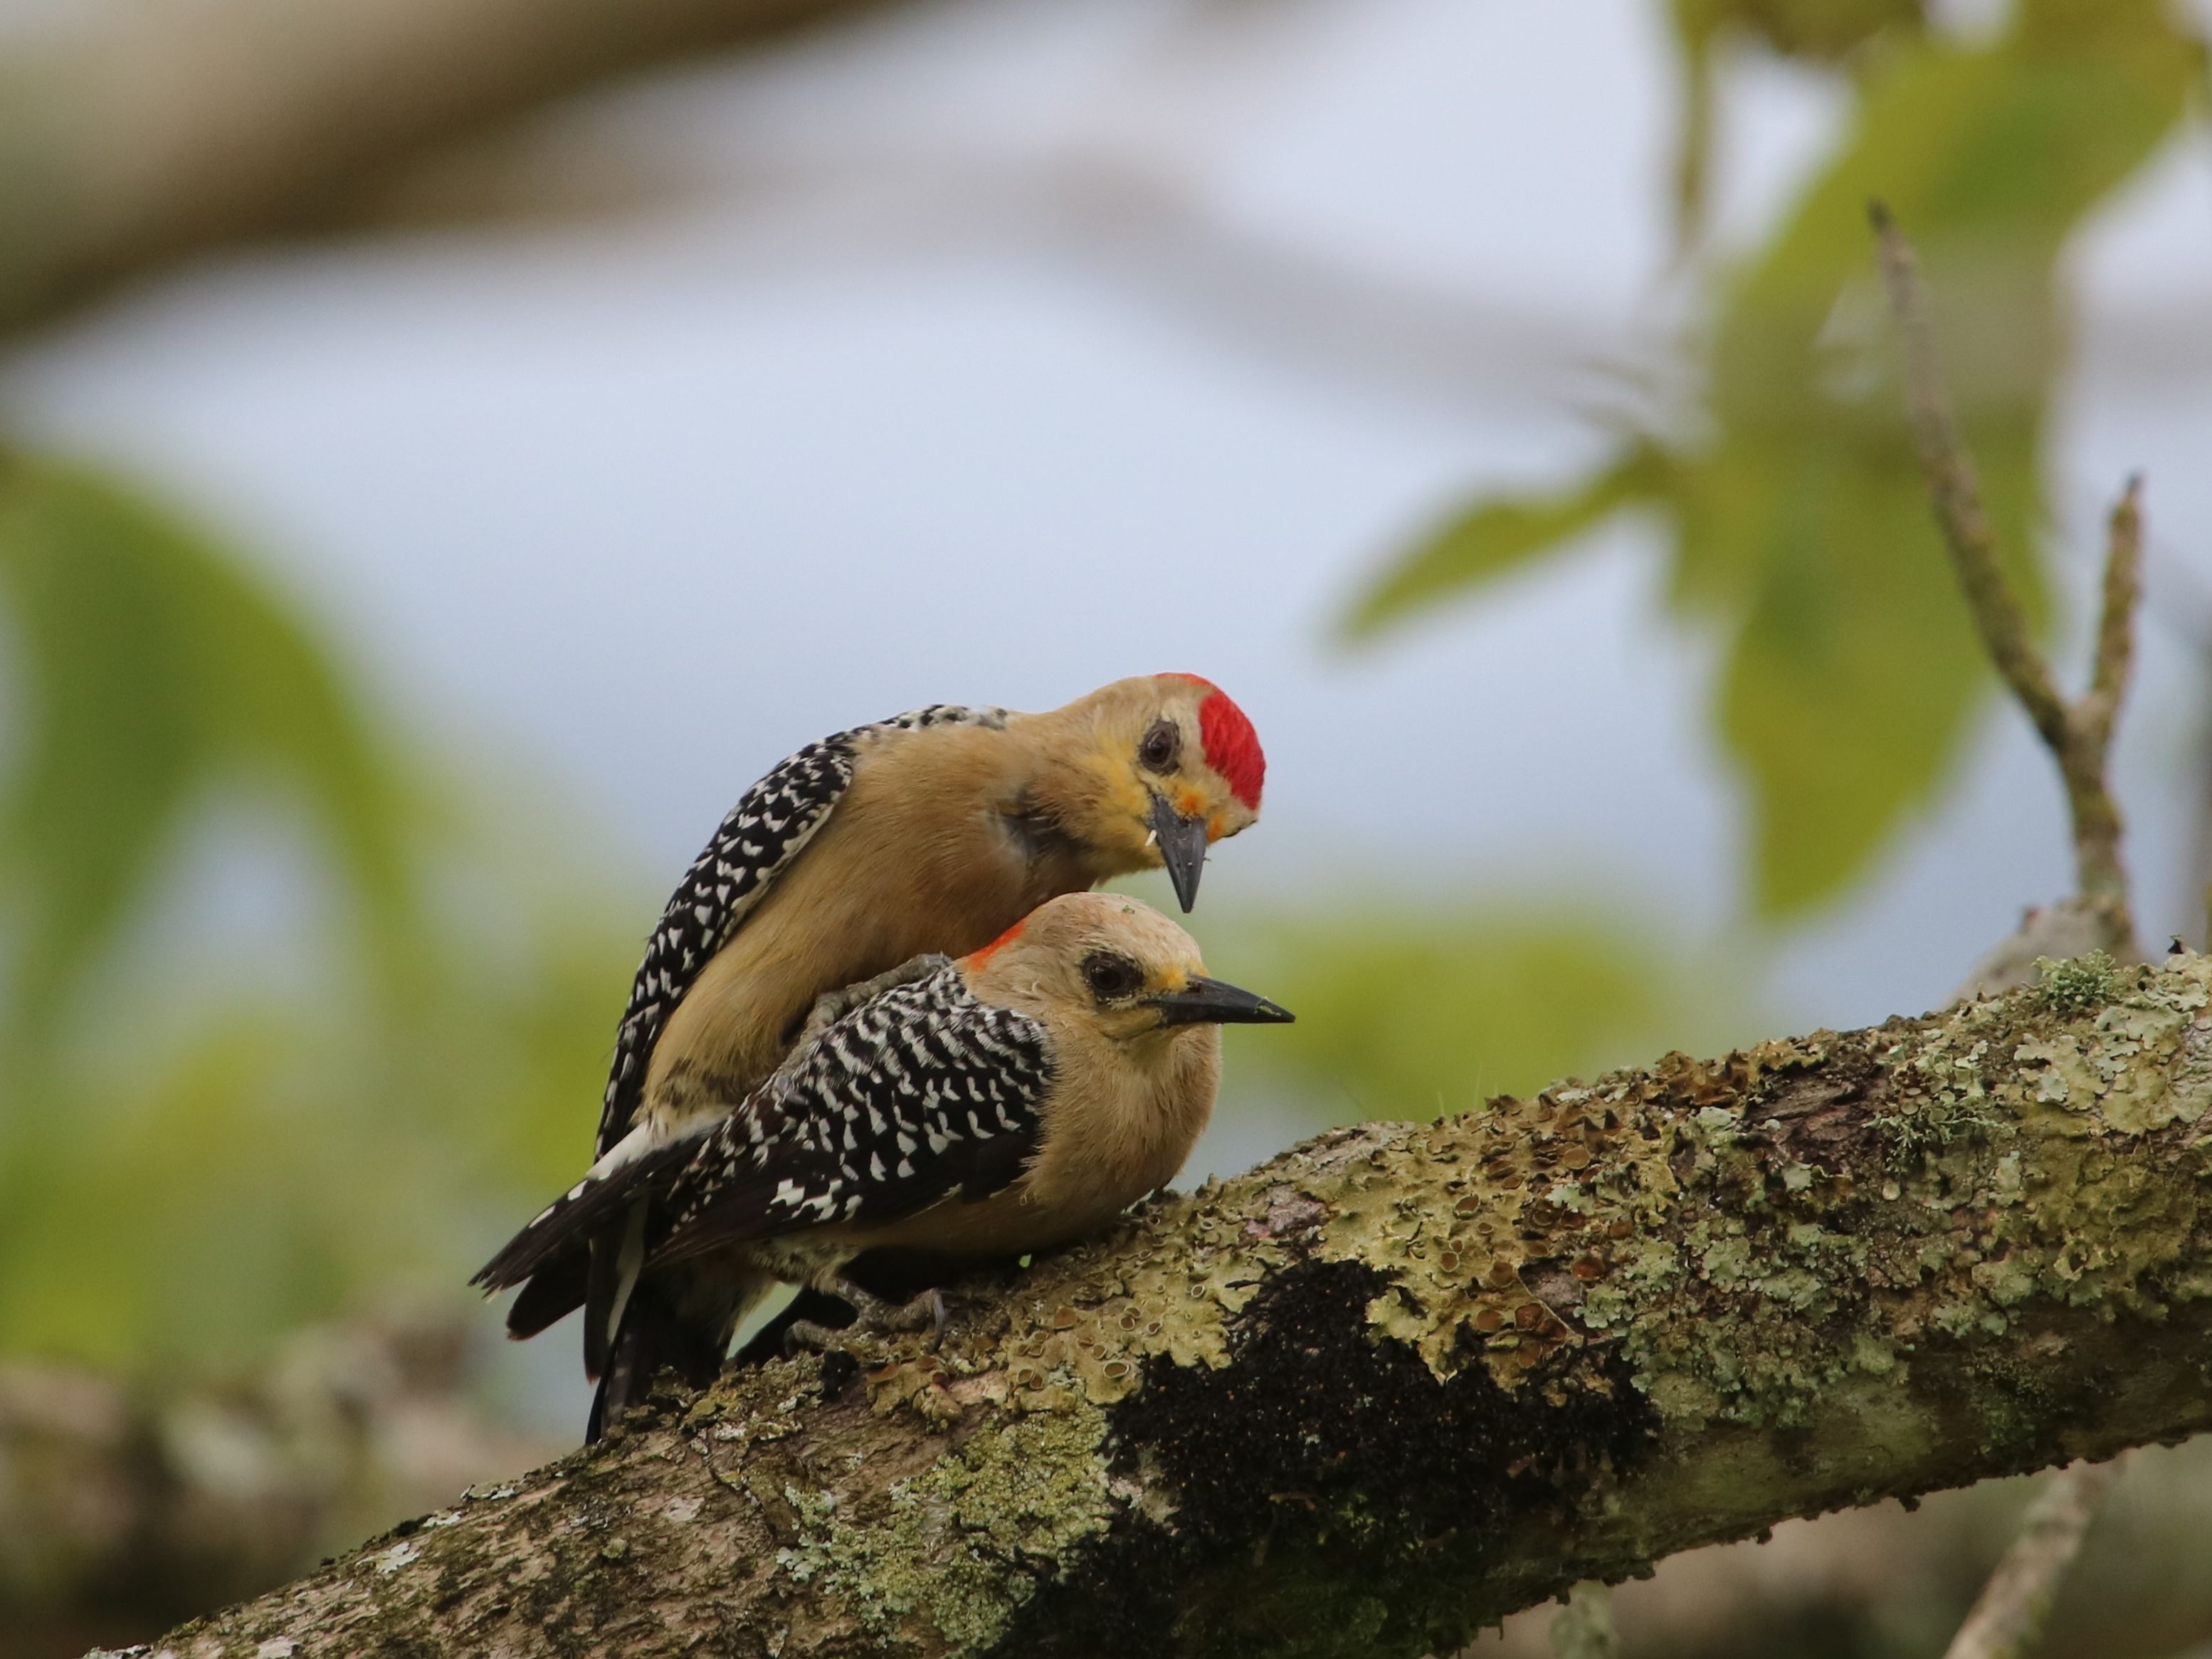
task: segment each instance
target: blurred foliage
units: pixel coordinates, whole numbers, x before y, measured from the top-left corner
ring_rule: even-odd
[[[563,1179],[585,1139],[635,943],[610,921],[610,883],[572,880],[551,848],[520,860],[445,807],[428,769],[379,731],[319,641],[210,540],[139,494],[93,471],[18,456],[0,462],[0,601],[9,684],[0,808],[0,1327],[7,1347],[105,1361],[209,1356],[413,1279],[444,1285],[517,1207]],[[303,902],[305,935],[211,940],[160,922],[198,827],[241,801],[300,840],[319,893]]]
[[[2001,38],[1972,46],[1922,33],[1910,5],[1684,2],[1675,10],[1693,81],[1716,40],[1748,31],[1775,49],[1853,63],[1856,103],[1845,132],[1767,244],[1711,281],[1710,319],[1691,353],[1696,405],[1648,422],[1582,481],[1537,495],[1483,498],[1450,519],[1369,585],[1347,618],[1354,636],[1370,636],[1572,544],[1625,510],[1646,514],[1668,533],[1672,609],[1685,623],[1719,629],[1726,645],[1715,719],[1751,790],[1756,902],[1771,915],[1801,910],[1842,891],[1942,783],[1990,678],[1932,525],[1907,432],[1864,214],[1869,198],[1887,200],[1921,250],[1963,428],[2017,583],[2041,605],[2039,474],[2048,410],[2065,353],[2057,264],[2069,236],[2150,157],[2177,124],[2203,64],[2203,46],[2154,0],[2023,0]]]
[[[1231,977],[1279,1000],[1298,1016],[1295,1025],[1252,1035],[1232,1032],[1231,1081],[1243,1100],[1261,1092],[1279,1110],[1285,1097],[1314,1121],[1425,1118],[1476,1108],[1494,1094],[1528,1094],[1559,1079],[1643,1061],[1670,1048],[1706,1048],[1757,1034],[1753,1000],[1741,975],[1716,961],[1688,960],[1656,930],[1624,922],[1629,906],[1601,909],[1585,898],[1556,903],[1463,901],[1415,911],[1399,896],[1377,894],[1323,909],[1253,915],[1206,926],[1208,957],[1236,963]]]
[[[1715,116],[1714,70],[1725,46],[1735,41],[1753,41],[1784,57],[1827,65],[1861,66],[1883,46],[1901,37],[1918,34],[1925,22],[1925,0],[1670,0],[1671,17],[1680,54],[1683,112],[1677,140],[1674,209],[1678,244],[1686,247],[1695,241],[1707,204]]]
[[[285,781],[312,807],[339,873],[376,931],[381,981],[392,991],[412,923],[398,866],[407,804],[400,782],[319,653],[279,610],[197,536],[94,472],[17,458],[0,482],[0,586],[13,627],[26,714],[0,814],[0,874],[10,908],[14,986],[0,1039],[15,1050],[42,1047],[100,948],[144,890],[198,796],[215,776],[255,771]]]

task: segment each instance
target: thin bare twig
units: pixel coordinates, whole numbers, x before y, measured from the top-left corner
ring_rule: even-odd
[[[1904,337],[1907,412],[1938,520],[1973,617],[1994,663],[2055,753],[2066,741],[2066,708],[2045,659],[2031,637],[2025,613],[2002,570],[1996,535],[1983,507],[1972,461],[1960,440],[1914,251],[1881,203],[1870,207],[1885,283]]]
[[[2097,913],[2107,949],[2122,957],[2139,957],[2121,848],[2123,823],[2106,775],[2110,740],[2124,692],[2132,655],[2133,618],[2139,590],[2142,538],[2141,479],[2132,477],[2112,515],[2095,654],[2089,690],[2077,702],[2063,696],[2029,631],[2025,611],[2007,575],[1969,457],[1959,436],[1914,250],[1886,208],[1877,202],[1869,206],[1882,273],[1903,338],[1906,410],[1937,520],[1978,629],[1995,665],[2057,763],[2069,810],[2080,901]]]
[[[2142,557],[2141,473],[2130,477],[2108,520],[2108,544],[2094,665],[2090,691],[2082,706],[2091,730],[2107,741],[2128,685],[2133,655],[2132,617],[2139,595]]]
[[[2079,886],[2084,897],[2127,903],[2128,884],[2121,857],[2122,822],[2108,783],[2108,757],[2112,732],[2124,696],[2133,656],[2133,618],[2139,594],[2142,552],[2141,477],[2130,477],[2110,516],[2100,612],[2090,689],[2068,712],[2071,741],[2060,756],[2074,817]]]
[[[2039,1643],[2059,1583],[2078,1553],[2111,1484],[2118,1464],[2077,1462],[2055,1474],[2028,1510],[2020,1530],[1946,1652],[1945,1659],[2020,1659]]]

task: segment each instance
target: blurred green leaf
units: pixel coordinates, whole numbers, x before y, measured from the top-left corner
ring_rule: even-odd
[[[377,723],[322,643],[222,547],[137,492],[87,468],[0,457],[0,605],[10,688],[0,819],[0,1344],[112,1363],[204,1359],[400,1284],[460,1288],[478,1254],[569,1173],[589,1139],[609,1042],[637,947],[607,878],[502,823],[478,829],[428,782],[425,760]],[[168,883],[181,842],[224,801],[302,806],[314,877],[334,899],[282,964],[224,959],[203,940],[148,938],[143,920]]]
[[[1287,1093],[1322,1121],[1419,1118],[1468,1109],[1497,1093],[1527,1093],[1568,1075],[1588,1076],[1677,1047],[1700,1050],[1753,1029],[1757,1017],[1748,989],[1733,973],[1672,947],[1656,927],[1639,927],[1578,900],[1550,909],[1522,901],[1498,904],[1467,898],[1410,912],[1401,900],[1382,898],[1323,911],[1225,921],[1207,930],[1208,958],[1237,964],[1231,977],[1261,988],[1297,1014],[1296,1024],[1255,1034],[1237,1044],[1231,1076],[1263,1079],[1271,1102]]]
[[[1582,483],[1550,495],[1489,499],[1455,516],[1401,558],[1360,598],[1346,621],[1346,634],[1360,638],[1517,568],[1552,549],[1590,532],[1622,509],[1664,497],[1668,489],[1668,461],[1658,449],[1639,441]]]
[[[1955,764],[1975,703],[1992,683],[1925,505],[1924,486],[1906,437],[1886,312],[1874,279],[1865,204],[1881,197],[1917,242],[1934,302],[1958,413],[2014,579],[2034,616],[2044,612],[2037,545],[2043,424],[2064,355],[2057,265],[2068,237],[2173,131],[2203,62],[2203,47],[2148,0],[2039,0],[2022,5],[2008,36],[1980,48],[1900,36],[1867,66],[1851,129],[1762,251],[1718,285],[1700,374],[1705,405],[1693,418],[1552,497],[1480,501],[1443,536],[1420,542],[1353,602],[1354,630],[1375,630],[1559,549],[1628,501],[1648,504],[1671,530],[1671,593],[1678,612],[1728,639],[1716,721],[1752,789],[1756,902],[1784,915],[1832,897],[1863,872]],[[1745,21],[1757,7],[1700,12]],[[1873,27],[1878,5],[1852,13]]]
[[[1704,45],[1728,29],[1738,31],[1784,56],[1826,64],[1844,60],[1889,35],[1917,33],[1926,21],[1926,0],[1672,0],[1671,16],[1679,40],[1688,45]]]
[[[399,853],[409,805],[394,774],[318,647],[203,538],[122,485],[91,471],[18,458],[0,462],[0,590],[15,644],[15,761],[0,793],[0,884],[13,913],[12,989],[0,1047],[40,1040],[145,888],[185,813],[215,787],[248,775],[274,781],[307,802],[382,945],[398,955],[409,914]]]
[[[388,1253],[408,1232],[369,1212],[377,1201],[399,1198],[391,1150],[361,1145],[366,1115],[339,1111],[286,1087],[283,1073],[300,1060],[298,1033],[271,1025],[234,1025],[211,1031],[126,1099],[78,1118],[70,1134],[45,1143],[33,1181],[20,1183],[22,1225],[0,1258],[0,1324],[9,1347],[114,1364],[144,1357],[220,1353],[283,1326],[328,1314],[358,1275],[343,1259],[350,1249],[375,1249],[374,1279],[403,1281],[411,1263]]]
[[[1787,913],[1844,888],[1905,815],[1924,800],[1956,747],[1958,718],[1979,690],[1986,674],[1942,549],[1929,545],[1926,503],[1909,453],[1880,460],[1838,447],[1790,447],[1771,455],[1749,444],[1730,459],[1744,467],[1732,525],[1702,523],[1698,497],[1685,501],[1681,535],[1713,547],[1731,533],[1758,537],[1764,564],[1720,690],[1719,720],[1730,749],[1751,771],[1757,902],[1770,910]],[[1990,482],[2015,504],[2027,499],[2026,458],[2014,452],[2005,471],[1984,470]]]
[[[1925,24],[1926,0],[1671,0],[1670,18],[1682,63],[1681,124],[1675,146],[1674,210],[1678,248],[1693,243],[1705,216],[1714,120],[1714,61],[1731,36],[1754,41],[1784,57],[1821,64],[1842,64],[1861,60],[1883,42],[1917,36]]]

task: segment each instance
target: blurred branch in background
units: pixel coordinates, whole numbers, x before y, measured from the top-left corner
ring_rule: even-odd
[[[221,0],[220,4],[111,9],[48,40],[34,36],[0,61],[0,331],[81,304],[120,281],[220,242],[310,227],[336,202],[426,149],[545,100],[666,59],[755,38],[884,0],[359,0],[350,5],[301,7],[276,0]]]
[[[1945,1654],[1945,1659],[2021,1659],[2039,1644],[2057,1589],[2072,1566],[2120,1465],[2118,1459],[2106,1464],[2075,1463],[2055,1474],[2030,1507],[2020,1532]]]
[[[1547,1637],[1554,1659],[1620,1659],[1620,1645],[1612,1612],[1610,1587],[1600,1580],[1589,1580],[1575,1586],[1553,1616]]]
[[[444,1315],[392,1314],[293,1332],[261,1369],[218,1382],[143,1378],[138,1387],[65,1365],[0,1359],[0,1659],[74,1655],[95,1641],[119,1640],[283,1580],[370,1533],[452,1499],[464,1487],[525,1472],[560,1448],[490,1423],[466,1400],[472,1341],[463,1322]]]
[[[711,218],[722,258],[730,232],[747,239],[743,260],[804,258],[811,269],[994,249],[1055,263],[1121,291],[1200,337],[1268,366],[1421,404],[1521,410],[1588,392],[1618,398],[1620,378],[1601,367],[1635,354],[1626,331],[1403,269],[1361,250],[1267,223],[1224,203],[1214,163],[1262,129],[1236,66],[1253,60],[1324,59],[1344,0],[1185,0],[1138,14],[1154,24],[1133,48],[1099,55],[1096,71],[1040,134],[985,136],[921,119],[852,131],[839,123],[720,122],[691,88],[640,88],[483,135],[421,158],[359,204],[369,228],[495,228],[661,215]],[[714,112],[741,106],[744,89],[735,86]]]
[[[1769,1540],[1714,1547],[1662,1561],[1651,1578],[1615,1585],[1611,1595],[1626,1659],[1940,1659],[2051,1476],[1996,1480],[1929,1496],[1910,1511],[1894,1502],[1778,1524]],[[2039,1654],[2051,1659],[2197,1659],[2212,1622],[2212,1576],[2202,1571],[2202,1541],[2212,1522],[2212,1440],[2201,1437],[2179,1448],[2148,1447],[2126,1455],[2124,1479],[2058,1588]],[[1465,1650],[1463,1659],[1549,1659],[1551,1608],[1518,1613]]]

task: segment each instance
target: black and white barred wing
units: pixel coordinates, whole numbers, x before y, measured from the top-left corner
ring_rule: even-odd
[[[949,966],[924,980],[890,990],[832,1024],[753,1096],[751,1110],[733,1115],[706,1140],[668,1193],[664,1209],[668,1229],[654,1254],[662,1261],[823,1224],[882,1224],[953,1195],[976,1201],[1011,1184],[1036,1151],[1053,1074],[1048,1035],[1039,1023],[1019,1012],[975,1000],[957,966]]]
[[[637,1109],[653,1049],[668,1018],[708,961],[720,950],[775,879],[821,828],[852,781],[855,750],[850,733],[841,733],[799,749],[756,782],[732,807],[674,891],[649,940],[620,1024],[603,1104],[597,1151],[604,1156],[626,1133]]]
[[[756,782],[729,812],[677,887],[649,940],[617,1032],[599,1131],[598,1152],[602,1157],[627,1133],[638,1108],[653,1048],[669,1017],[704,968],[826,822],[852,782],[860,738],[886,729],[914,730],[946,725],[1004,726],[1005,710],[936,705],[826,738],[793,754]]]

